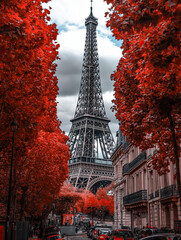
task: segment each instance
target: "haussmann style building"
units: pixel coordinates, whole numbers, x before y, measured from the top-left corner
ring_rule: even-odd
[[[175,164],[170,164],[170,172],[165,174],[166,175],[159,176],[156,170],[148,167],[152,156],[158,150],[154,149],[150,149],[146,151],[142,151],[137,147],[132,146],[127,140],[120,130],[117,133],[117,146],[111,158],[113,162],[114,170],[114,189],[115,211],[114,221],[115,227],[119,228],[121,226],[129,226],[133,229],[137,227],[141,229],[147,225],[158,228],[165,227],[174,229],[180,232],[181,228],[181,216],[180,201],[177,190],[175,175]]]

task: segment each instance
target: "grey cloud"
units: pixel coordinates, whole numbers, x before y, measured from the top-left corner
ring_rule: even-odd
[[[63,52],[61,55],[61,59],[58,64],[56,74],[58,78],[59,94],[61,96],[68,96],[77,95],[79,90],[80,81],[81,75],[81,63],[80,56],[66,52]]]
[[[60,58],[59,63],[59,65],[57,69],[57,73],[66,74],[70,74],[74,73],[76,74],[80,74],[81,66],[82,66],[81,61],[81,56],[74,53],[72,53],[64,51],[65,52],[60,53],[61,60]]]
[[[116,143],[116,132],[117,132],[119,127],[118,123],[114,123],[110,122],[109,126],[110,126],[111,131],[115,141]]]
[[[79,90],[80,80],[79,75],[69,74],[71,75],[66,76],[62,76],[59,81],[59,95],[62,96],[69,96],[78,95]]]
[[[100,74],[101,78],[102,90],[103,93],[107,91],[112,91],[113,87],[113,81],[111,81],[111,74],[113,73],[115,66],[115,65],[114,61],[109,61],[111,60],[106,58],[101,57],[100,60]]]
[[[70,120],[73,118],[74,114],[74,110],[73,110],[66,105],[66,107],[64,111],[62,111],[59,109],[57,109],[57,115],[61,122],[62,122],[61,127],[61,128],[64,132],[68,134],[70,130],[71,124]]]
[[[62,96],[71,96],[78,95],[80,85],[82,66],[82,56],[77,55],[69,53],[70,52],[63,52],[61,55],[61,60],[58,62],[57,71],[56,73],[59,81],[58,85],[59,87],[59,95]],[[100,60],[100,74],[102,89],[103,93],[109,90],[110,92],[113,88],[113,83],[110,79],[110,76],[113,72],[115,67],[115,63],[113,59],[113,61],[111,61],[105,57],[101,57]]]

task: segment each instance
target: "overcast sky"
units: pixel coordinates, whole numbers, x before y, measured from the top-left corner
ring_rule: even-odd
[[[62,123],[60,128],[68,135],[71,125],[70,121],[74,116],[75,110],[77,102],[80,84],[85,41],[85,36],[86,32],[85,25],[85,19],[90,15],[90,0],[53,0],[48,4],[52,7],[51,12],[51,21],[56,23],[59,30],[58,42],[60,43],[59,55],[61,59],[58,61],[57,74],[59,82],[59,95],[57,98],[58,104],[57,111],[58,117]],[[111,101],[113,98],[113,83],[110,79],[110,75],[115,70],[121,55],[120,42],[115,41],[112,37],[112,33],[106,26],[106,20],[104,15],[108,8],[107,4],[101,0],[93,0],[93,14],[98,20],[97,35],[101,82],[104,102],[106,110],[107,116],[111,121],[110,128],[115,139],[115,134],[118,129],[118,125],[113,113],[110,109],[112,104]]]

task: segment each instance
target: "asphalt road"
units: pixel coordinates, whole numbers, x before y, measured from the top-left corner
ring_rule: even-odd
[[[65,237],[65,240],[90,240],[90,238],[88,238],[86,234],[80,234],[82,235],[79,234],[75,236],[69,236]]]

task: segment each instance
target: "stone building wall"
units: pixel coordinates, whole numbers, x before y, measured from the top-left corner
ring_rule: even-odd
[[[122,225],[131,227],[132,229],[136,227],[142,228],[148,224],[154,227],[163,227],[174,228],[178,222],[181,231],[181,212],[178,195],[176,187],[176,181],[174,176],[175,172],[175,167],[172,163],[170,166],[170,172],[160,177],[157,172],[150,167],[151,156],[156,152],[156,149],[150,149],[144,152],[143,152],[137,147],[132,146],[122,141],[112,156],[112,159],[114,167],[115,178],[114,183],[115,205],[115,227],[119,227]]]

